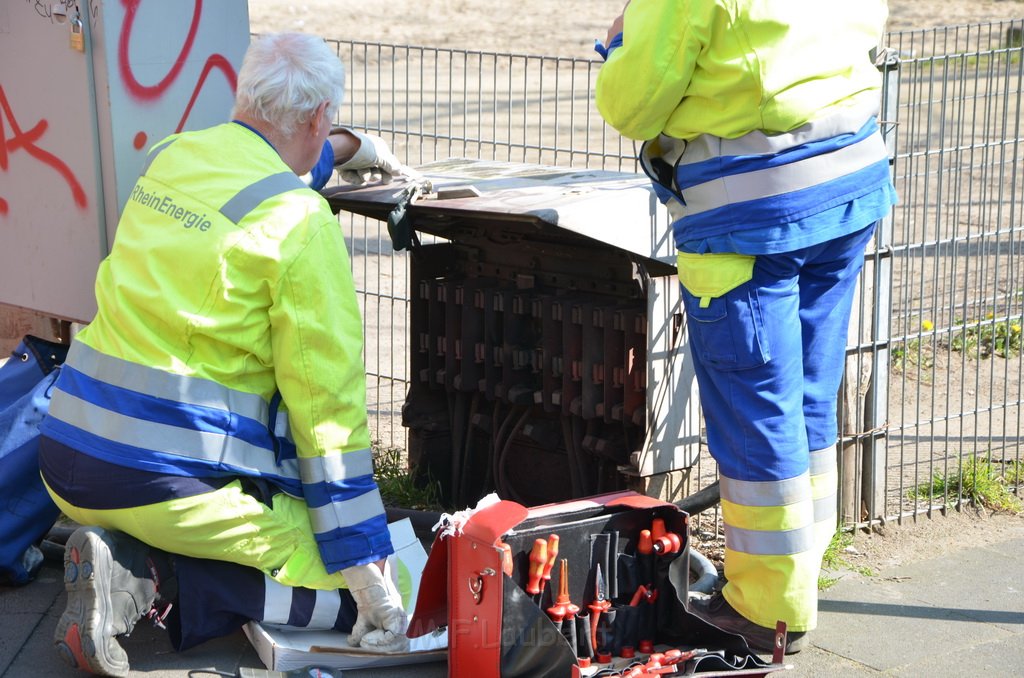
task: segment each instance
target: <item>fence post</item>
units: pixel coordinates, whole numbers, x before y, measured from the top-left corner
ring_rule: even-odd
[[[874,256],[874,298],[872,324],[873,345],[872,358],[872,377],[869,382],[865,400],[864,437],[862,441],[863,451],[863,477],[862,492],[868,521],[885,519],[886,510],[885,503],[889,385],[889,367],[891,332],[892,299],[893,216],[891,212],[879,222],[876,238],[877,247]],[[878,65],[883,75],[881,115],[881,127],[890,160],[890,173],[894,175],[898,126],[896,122],[898,113],[899,93],[899,55],[891,50],[885,50]]]
[[[859,317],[851,319],[845,372],[839,395],[840,443],[837,451],[840,483],[838,512],[841,526],[884,518],[885,507],[886,430],[888,416],[890,319],[891,315],[892,212],[878,224],[875,239],[866,252],[864,270],[857,283],[855,298],[867,300],[868,314],[864,310],[865,303],[861,300]],[[890,160],[890,172],[893,173],[898,87],[898,56],[886,49],[875,61],[883,75],[882,101],[880,111],[880,126]]]

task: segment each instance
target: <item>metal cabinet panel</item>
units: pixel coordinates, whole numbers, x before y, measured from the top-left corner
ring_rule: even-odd
[[[148,147],[170,133],[209,126],[229,118],[238,67],[249,41],[247,3],[243,0],[221,0],[217,2],[169,3],[156,0],[64,0],[60,2],[5,2],[0,8],[0,238],[0,303],[23,307],[53,317],[87,323],[95,312],[93,285],[96,269],[112,243],[117,219],[135,181]],[[74,48],[72,33],[81,30],[83,50]]]

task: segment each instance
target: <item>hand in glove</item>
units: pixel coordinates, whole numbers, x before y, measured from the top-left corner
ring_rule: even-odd
[[[359,141],[359,148],[349,160],[336,166],[345,182],[359,185],[370,182],[390,183],[395,175],[415,180],[422,176],[399,162],[383,139],[378,136],[346,130]]]
[[[357,605],[357,618],[349,635],[349,644],[377,652],[398,652],[407,651],[409,642],[405,634],[408,623],[408,617],[402,606],[401,598],[390,576],[390,566],[385,559],[383,572],[377,562],[345,568],[341,572]]]

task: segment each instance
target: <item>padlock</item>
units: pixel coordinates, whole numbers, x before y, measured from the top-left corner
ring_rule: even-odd
[[[72,49],[82,52],[84,52],[84,27],[82,21],[76,17],[71,23],[70,45]]]

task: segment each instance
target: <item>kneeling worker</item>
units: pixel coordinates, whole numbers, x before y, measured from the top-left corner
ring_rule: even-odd
[[[56,628],[55,645],[71,666],[102,675],[127,676],[128,658],[116,639],[146,615],[166,625],[177,650],[235,631],[249,619],[287,626],[348,631],[350,642],[377,651],[405,649],[407,617],[385,562],[392,548],[380,495],[374,479],[366,413],[361,321],[343,235],[325,200],[299,178],[318,166],[321,185],[334,167],[348,172],[374,166],[390,174],[404,170],[378,138],[341,133],[326,141],[344,92],[344,66],[321,39],[305,34],[275,34],[255,39],[241,64],[232,122],[171,136],[152,148],[119,223],[114,246],[96,274],[97,315],[76,337],[55,389],[40,451],[41,474],[61,511],[83,525],[69,540],[65,555],[66,608]]]

